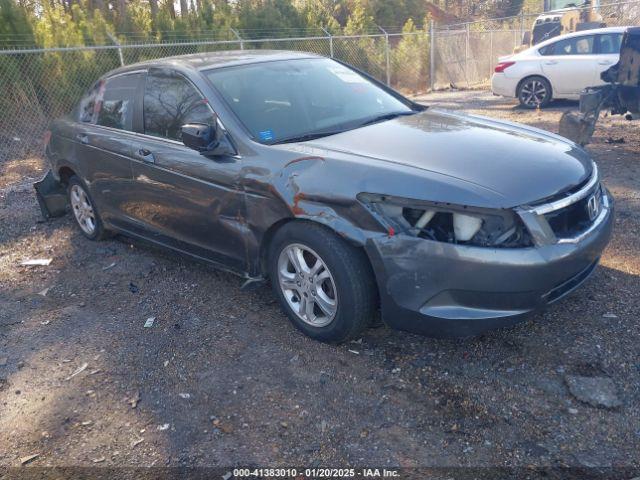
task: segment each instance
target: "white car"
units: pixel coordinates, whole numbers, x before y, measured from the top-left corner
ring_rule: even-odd
[[[518,98],[520,104],[526,108],[544,107],[553,99],[579,99],[580,94],[585,88],[604,84],[599,75],[618,62],[621,42],[627,27],[611,27],[583,31],[552,38],[514,55],[500,58],[492,79],[492,90],[495,95]]]

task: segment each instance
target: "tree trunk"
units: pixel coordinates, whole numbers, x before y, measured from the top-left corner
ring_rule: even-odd
[[[154,27],[155,27],[157,19],[158,11],[158,0],[149,0],[151,14]]]
[[[167,0],[166,2],[166,6],[169,12],[171,18],[174,19],[176,18],[176,14],[174,5],[173,0]]]
[[[180,6],[181,16],[185,19],[188,14],[188,1],[186,0],[180,0]]]
[[[117,9],[118,13],[119,23],[121,27],[126,28],[128,21],[126,7],[126,0],[117,0]]]

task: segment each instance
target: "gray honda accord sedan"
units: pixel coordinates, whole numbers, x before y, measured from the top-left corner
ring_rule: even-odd
[[[434,336],[467,336],[516,322],[528,313],[560,299],[585,281],[593,271],[611,235],[614,205],[589,154],[576,144],[551,133],[511,123],[432,109],[417,104],[346,64],[312,54],[270,51],[235,51],[166,58],[120,68],[100,78],[68,117],[52,122],[46,153],[52,170],[35,186],[44,215],[57,216],[70,208],[83,235],[95,241],[115,232],[145,240],[193,256],[245,277],[246,285],[269,280],[281,305],[294,325],[315,340],[338,342],[354,338],[370,325],[378,309],[389,326]]]

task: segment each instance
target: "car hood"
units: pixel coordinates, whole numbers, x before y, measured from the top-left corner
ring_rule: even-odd
[[[471,115],[465,115],[431,109],[424,112],[369,126],[308,142],[307,145],[338,153],[364,157],[374,164],[383,161],[387,167],[394,164],[401,168],[412,167],[419,171],[434,173],[459,180],[473,188],[491,190],[493,198],[500,197],[499,203],[506,208],[534,203],[561,193],[585,181],[592,173],[593,163],[587,152],[576,144],[554,134],[533,128]]]

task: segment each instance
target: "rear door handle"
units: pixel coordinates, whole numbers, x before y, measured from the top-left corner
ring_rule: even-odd
[[[76,136],[77,140],[86,145],[87,144],[89,143],[89,137],[85,134],[77,134]]]
[[[598,62],[600,64],[598,65],[608,66],[606,65],[610,65],[614,62],[608,61],[602,61]]]
[[[155,159],[153,153],[149,150],[145,148],[140,148],[137,153],[140,158],[144,161],[148,163],[154,163]]]

